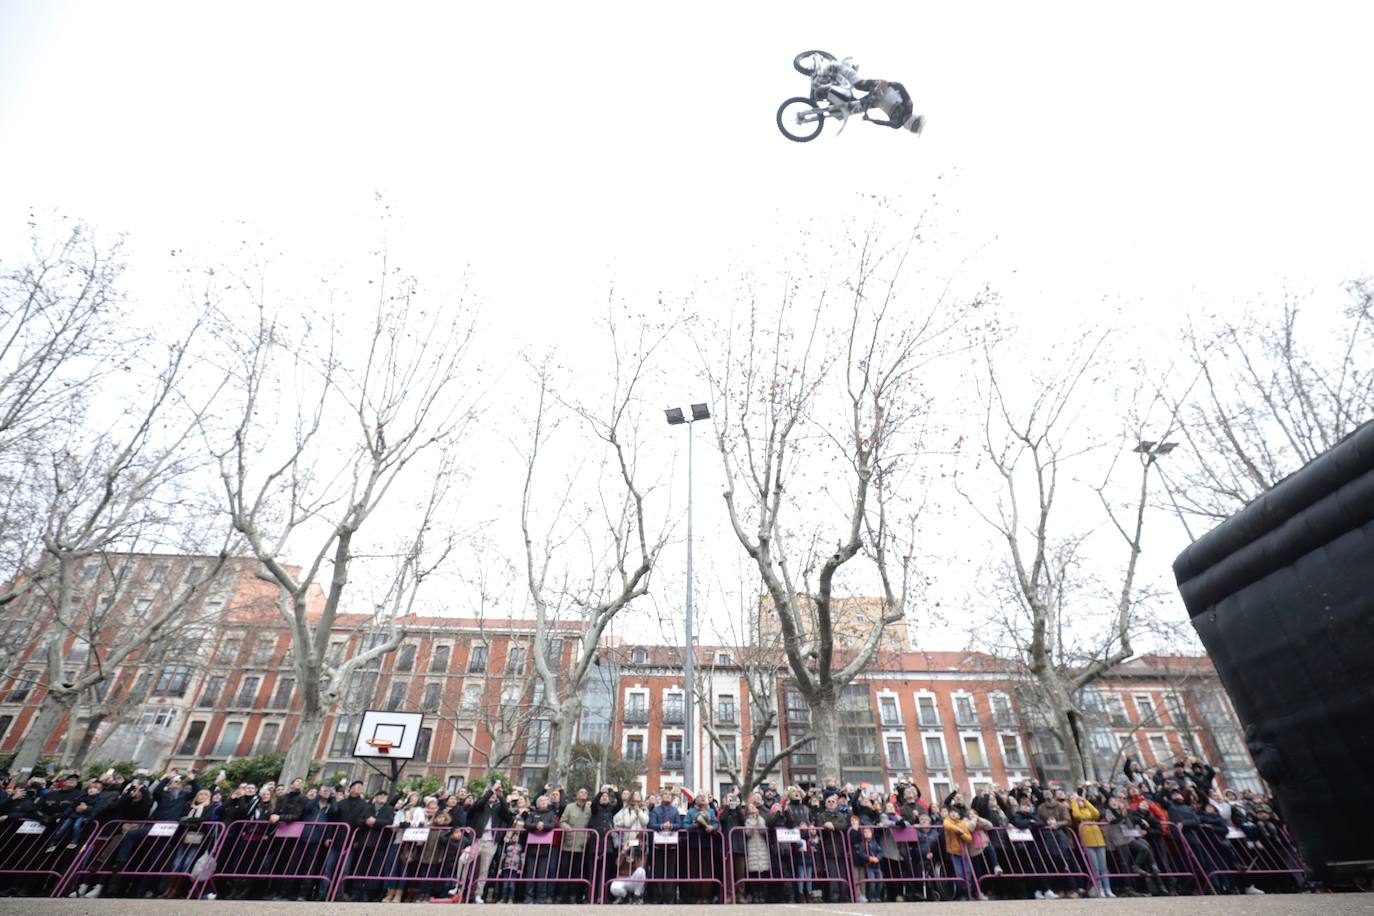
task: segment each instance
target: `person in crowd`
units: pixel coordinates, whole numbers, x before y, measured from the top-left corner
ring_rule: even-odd
[[[1093,884],[1087,892],[1090,897],[1102,896],[1110,898],[1115,897],[1107,873],[1106,842],[1098,822],[1101,817],[1099,810],[1086,797],[1086,787],[1080,786],[1078,791],[1069,800],[1069,809],[1072,822],[1077,829],[1080,843],[1093,876]]]

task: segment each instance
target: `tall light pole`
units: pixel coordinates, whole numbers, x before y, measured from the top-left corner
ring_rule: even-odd
[[[696,422],[710,418],[708,404],[691,404],[691,418],[686,418],[681,408],[671,408],[664,410],[669,426],[687,424],[689,428],[687,524],[687,540],[685,630],[686,642],[684,658],[684,739],[683,744],[684,788],[694,792],[693,712],[694,699],[693,592],[692,463],[692,425]]]
[[[1156,442],[1142,439],[1132,451],[1146,456],[1147,464],[1153,466],[1159,475],[1170,500],[1190,542],[1195,542],[1195,538],[1173,494],[1169,483],[1157,461],[1159,457],[1166,456],[1178,446],[1176,442]]]

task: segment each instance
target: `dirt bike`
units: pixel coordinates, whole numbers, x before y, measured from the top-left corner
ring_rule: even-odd
[[[819,136],[827,119],[839,119],[841,133],[851,115],[864,115],[874,104],[870,96],[855,99],[852,86],[846,75],[848,60],[837,62],[834,56],[822,50],[808,50],[796,56],[793,63],[796,70],[811,79],[811,93],[809,97],[795,97],[785,100],[778,109],[776,118],[779,129],[787,138],[796,142],[808,142]]]

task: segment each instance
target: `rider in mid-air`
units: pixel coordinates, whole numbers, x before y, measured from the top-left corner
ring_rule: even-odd
[[[853,89],[867,94],[864,99],[871,105],[864,113],[864,118],[876,124],[919,134],[923,127],[923,116],[916,114],[911,96],[901,83],[883,80],[857,80],[858,65],[847,57],[839,61],[820,61],[813,77],[813,89],[837,93],[842,97],[852,97]],[[874,107],[886,114],[886,119],[871,117],[870,112]]]

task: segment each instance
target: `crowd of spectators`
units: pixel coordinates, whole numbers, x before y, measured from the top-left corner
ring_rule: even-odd
[[[27,848],[48,857],[99,857],[101,880],[71,887],[70,896],[179,897],[219,869],[234,878],[212,883],[208,897],[325,900],[332,884],[315,876],[345,870],[339,898],[399,902],[460,897],[459,874],[472,874],[473,903],[584,902],[604,886],[607,902],[710,902],[729,897],[741,902],[870,901],[950,898],[1166,895],[1189,891],[1169,865],[1191,856],[1206,872],[1237,871],[1237,844],[1279,843],[1282,822],[1272,800],[1248,791],[1219,790],[1214,768],[1196,759],[1149,771],[1129,759],[1114,782],[1065,786],[1031,779],[968,796],[960,790],[932,801],[916,785],[898,784],[891,791],[836,783],[808,787],[763,785],[745,797],[733,792],[720,799],[671,787],[652,793],[609,785],[598,791],[508,787],[497,781],[481,792],[365,792],[364,783],[224,785],[193,771],[123,778],[111,771],[83,783],[73,774],[5,781],[0,808],[0,856],[19,847],[8,841],[23,823],[43,825]],[[300,843],[314,843],[307,856],[284,870],[270,857],[257,861],[253,878],[210,856],[209,825],[243,823],[239,837],[301,823]],[[123,868],[152,827],[151,821],[178,825],[160,872],[185,873],[187,878],[148,877]],[[38,876],[5,873],[0,861],[0,891],[37,893]],[[1256,880],[1237,883],[1223,873],[1213,878],[1213,893],[1263,893]],[[136,821],[101,844],[85,842],[102,824]],[[1026,836],[1034,836],[1038,867],[1023,868]],[[399,841],[407,828],[425,828],[418,843]]]

